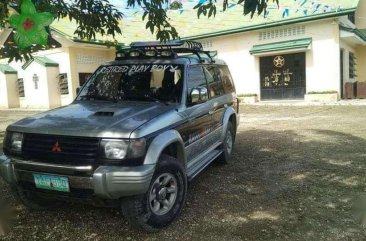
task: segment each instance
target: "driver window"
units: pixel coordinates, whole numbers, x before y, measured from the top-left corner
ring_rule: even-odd
[[[192,89],[202,87],[207,88],[207,86],[206,79],[204,74],[203,69],[201,66],[192,66],[189,68],[188,75],[187,87],[188,91],[188,99],[187,97],[188,103],[191,103],[191,95]]]

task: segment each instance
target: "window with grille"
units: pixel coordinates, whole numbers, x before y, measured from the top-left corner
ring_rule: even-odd
[[[356,70],[356,58],[354,54],[355,53],[350,52],[349,55],[349,78],[352,79],[356,78],[357,77]]]
[[[24,81],[23,78],[21,78],[17,80],[17,86],[19,97],[25,97],[24,85]]]
[[[69,94],[68,80],[67,75],[68,74],[64,73],[59,75],[59,86],[60,94],[64,95]]]

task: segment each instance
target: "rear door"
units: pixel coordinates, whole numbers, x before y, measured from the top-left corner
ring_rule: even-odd
[[[225,80],[224,71],[215,65],[208,65],[204,67],[205,70],[206,80],[207,78],[209,97],[210,95],[211,107],[210,113],[212,116],[212,125],[215,130],[221,127],[224,114],[227,107],[233,105],[233,101],[232,90],[228,85],[224,85],[224,81],[231,81],[226,79]]]

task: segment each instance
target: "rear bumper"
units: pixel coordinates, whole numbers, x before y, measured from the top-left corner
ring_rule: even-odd
[[[9,158],[4,155],[0,155],[0,176],[8,183],[13,186],[19,185],[22,183],[27,183],[27,186],[35,188],[32,173],[43,173],[53,175],[60,175],[68,178],[71,192],[75,190],[89,191],[94,197],[105,199],[118,199],[122,197],[142,194],[147,192],[153,175],[155,170],[155,165],[146,165],[130,167],[108,166],[101,166],[94,170],[90,167],[80,167],[56,165],[24,161]]]

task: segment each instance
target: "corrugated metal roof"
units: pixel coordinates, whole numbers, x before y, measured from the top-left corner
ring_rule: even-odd
[[[242,6],[231,3],[226,12],[218,12],[215,18],[209,18],[202,16],[197,20],[197,11],[192,9],[192,7],[179,10],[169,10],[168,14],[171,24],[175,26],[181,38],[201,38],[246,31],[298,22],[314,20],[315,19],[344,15],[356,10],[360,0],[280,0],[280,7],[269,1],[268,8],[266,13],[252,18],[248,15],[244,17]],[[149,40],[154,40],[155,36],[150,31],[145,28],[146,22],[142,21],[142,11],[137,11],[129,15],[121,21],[122,35],[116,36],[116,40],[121,43],[129,43],[134,41]],[[73,34],[76,28],[76,23],[70,23],[68,17],[52,23],[52,28],[71,38],[77,37]],[[110,36],[105,36],[97,35],[97,42],[109,41],[112,40]],[[218,6],[222,4],[222,0],[218,0]]]

